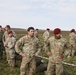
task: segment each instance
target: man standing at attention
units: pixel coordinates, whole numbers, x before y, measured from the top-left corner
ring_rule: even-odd
[[[6,25],[3,37],[3,43],[6,44],[4,43],[8,40],[7,39],[9,36],[8,32],[12,31],[13,37],[17,38],[15,32],[11,30],[11,29],[10,25]],[[8,50],[5,46],[6,58],[8,55]],[[8,62],[8,57],[7,60]]]
[[[54,73],[54,71],[56,75],[62,75],[63,71],[63,67],[61,61],[62,63],[63,57],[64,48],[67,47],[67,42],[61,35],[61,30],[58,28],[54,29],[53,33],[54,31],[54,36],[48,39],[47,42],[47,53],[49,57],[49,60],[47,68],[47,75],[53,75]]]
[[[34,28],[33,27],[29,27],[27,30],[27,35],[24,36],[17,41],[15,46],[16,52],[22,56],[22,60],[20,70],[20,75],[26,75],[26,72],[28,67],[29,69],[29,70],[27,75],[33,75],[34,72],[36,67],[35,60],[35,56],[37,56],[41,50],[41,44],[39,40],[37,40],[39,39],[34,36]],[[22,49],[20,49],[20,46],[22,46]],[[29,67],[28,66],[29,63]]]

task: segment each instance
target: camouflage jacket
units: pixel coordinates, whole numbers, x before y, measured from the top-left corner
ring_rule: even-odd
[[[69,43],[72,45],[76,45],[76,34],[72,32],[72,33],[69,34]]]
[[[41,50],[41,44],[39,40],[37,39],[39,38],[34,37],[30,38],[26,35],[27,36],[24,36],[17,41],[15,47],[17,53],[21,54],[25,53],[24,54],[32,56],[36,53],[39,53]],[[22,46],[22,50],[21,51],[20,46]]]
[[[9,36],[7,31],[5,31],[3,37],[3,42],[5,42]],[[13,32],[13,36],[16,38],[17,38],[15,33],[16,32],[12,31]]]
[[[45,31],[43,35],[44,42],[47,41],[50,36],[50,32],[46,31]]]
[[[46,47],[47,51],[47,52],[51,52],[52,56],[50,56],[56,60],[59,59],[61,59],[61,55],[63,55],[63,54],[65,50],[64,51],[65,47],[68,47],[68,43],[67,40],[61,37],[60,39],[55,39],[54,35],[53,37],[49,38],[47,42],[47,49]]]
[[[5,43],[5,47],[10,50],[11,49],[15,49],[16,38],[14,37],[8,37]],[[8,46],[8,47],[7,48],[7,46]]]

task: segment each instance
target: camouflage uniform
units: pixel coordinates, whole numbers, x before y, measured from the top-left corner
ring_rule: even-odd
[[[39,40],[37,40],[39,39],[35,37],[29,38],[27,34],[26,36],[22,37],[21,39],[17,41],[15,46],[16,52],[20,54],[20,55],[25,54],[25,57],[22,58],[22,61],[20,69],[20,75],[26,75],[27,68],[29,68],[29,69],[28,75],[33,75],[33,73],[35,69],[35,67],[36,67],[34,54],[37,53],[39,53],[41,49],[41,45]],[[22,49],[21,51],[19,47],[20,47],[21,44],[22,45]],[[28,66],[29,63],[29,67]]]
[[[46,42],[49,38],[50,36],[50,32],[46,30],[43,35],[44,43],[44,49],[46,52]]]
[[[71,46],[71,55],[74,56],[76,52],[76,34],[73,32],[72,31],[69,35],[69,42]]]
[[[3,42],[2,38],[4,33],[3,31],[0,31],[0,59],[2,59],[3,51],[4,49]]]
[[[7,39],[8,37],[9,39],[9,36],[8,31],[5,31],[3,37],[3,41],[4,45]],[[8,62],[8,55],[7,57],[8,53],[8,49],[6,47],[5,49],[7,60]],[[16,35],[14,31],[11,32],[13,32],[13,35],[16,39]]]
[[[63,57],[64,49],[67,45],[67,41],[63,38],[62,37],[59,39],[54,38],[56,37],[52,37],[48,39],[47,44],[47,51],[48,49],[50,53],[51,51],[51,56],[49,57],[49,61],[47,69],[47,75],[53,75],[54,73],[54,68],[55,70],[56,73],[54,74],[58,75],[62,75],[63,71],[63,67],[61,62],[62,62]],[[48,48],[48,44],[50,47],[50,51]]]
[[[7,59],[9,60],[7,60],[9,65],[12,67],[16,66],[15,65],[15,48],[16,38],[12,37],[8,37],[5,43],[6,51],[7,55]]]

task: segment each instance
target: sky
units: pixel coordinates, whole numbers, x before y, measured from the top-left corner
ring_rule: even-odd
[[[43,29],[50,28],[52,30],[56,28],[61,28],[63,30],[71,30],[72,28],[76,29],[76,0],[0,0],[0,26],[1,24],[4,28],[7,25],[9,25],[14,28],[22,28],[26,29],[31,26],[35,27],[33,28]]]

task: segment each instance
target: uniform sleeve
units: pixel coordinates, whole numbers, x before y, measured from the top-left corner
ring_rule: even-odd
[[[50,48],[50,39],[48,39],[45,44],[44,47],[43,47],[45,52],[49,52],[50,50],[49,46]]]
[[[71,43],[70,45],[69,41],[65,40],[65,43],[64,48],[62,52],[62,53],[64,57],[65,58],[70,55],[71,49]]]
[[[23,46],[24,41],[23,37],[17,41],[15,47],[16,52],[21,55],[22,53],[22,51],[20,47],[21,47],[22,44]]]
[[[7,38],[7,39],[4,43],[5,48],[8,44],[9,38]]]
[[[37,41],[37,49],[38,49],[36,53],[39,54],[40,53],[42,49],[42,45],[39,39]]]

